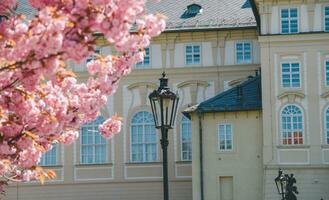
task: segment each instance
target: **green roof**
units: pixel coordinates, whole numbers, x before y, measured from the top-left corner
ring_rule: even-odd
[[[262,108],[261,80],[261,76],[259,75],[254,77],[250,77],[245,81],[236,86],[213,97],[201,103],[193,110],[199,112],[205,113],[206,112],[229,112],[242,111],[257,110],[261,110]]]

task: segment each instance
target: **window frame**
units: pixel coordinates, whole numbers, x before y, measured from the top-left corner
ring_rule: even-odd
[[[324,85],[325,87],[329,87],[329,58],[325,58],[327,59],[324,59],[324,66],[323,64],[324,68],[323,66],[324,72]],[[327,62],[328,64],[328,75],[327,72]]]
[[[150,69],[152,64],[151,53],[151,46],[147,47],[145,49],[145,55],[143,61],[142,61],[138,63],[136,63],[134,68],[137,69]],[[145,64],[145,58],[147,54],[146,55],[146,50],[147,48],[149,53],[148,55],[149,59],[149,63],[147,64]],[[142,64],[139,64],[140,63]]]
[[[144,112],[150,113],[152,116],[152,113],[148,111],[143,110],[141,111],[135,112],[130,119],[130,136],[129,134],[130,140],[130,145],[129,149],[130,153],[129,157],[130,163],[151,163],[158,162],[159,160],[158,142],[158,135],[157,130],[154,126],[155,131],[155,135],[156,139],[155,138],[156,150],[156,157],[154,161],[146,161],[146,157],[145,144],[151,144],[149,143],[145,143],[144,139],[145,135],[145,128],[144,130],[145,123],[140,124],[143,125],[143,144],[142,142],[143,148],[143,160],[133,161],[132,155],[133,157],[132,144],[133,146],[132,137],[132,126],[135,125],[132,121],[135,116],[139,113]],[[154,127],[153,115],[151,118],[153,122],[148,125],[153,125]],[[137,125],[139,125],[138,123]]]
[[[188,44],[185,44],[184,47],[184,60],[185,66],[202,66],[202,44],[198,43],[192,43]],[[194,46],[199,46],[200,52],[199,51],[200,58],[200,62],[198,63],[194,63]],[[188,64],[187,61],[187,48],[188,46],[192,46],[192,62],[193,62],[192,64]]]
[[[109,162],[109,140],[107,140],[100,135],[99,131],[96,132],[98,133],[94,133],[92,139],[93,137],[93,144],[83,145],[82,142],[82,128],[84,125],[80,127],[80,130],[79,148],[80,149],[79,156],[79,164],[84,165],[95,165],[108,164]],[[103,162],[95,162],[95,155],[96,155],[95,151],[95,147],[103,145],[104,144],[95,144],[95,137],[96,135],[100,137],[101,139],[105,140],[105,161]],[[93,149],[93,158],[92,156],[93,161],[91,163],[87,162],[82,162],[82,150],[83,146],[91,146]],[[102,117],[105,122],[105,117],[101,116],[98,117]],[[93,121],[88,123],[91,123],[95,121],[96,119]],[[97,129],[98,131],[98,128]]]
[[[306,132],[305,125],[306,121],[304,111],[302,107],[300,105],[292,103],[293,104],[285,104],[280,110],[279,116],[279,120],[280,140],[279,144],[285,146],[305,145],[306,145]],[[283,126],[283,122],[282,118],[283,118],[282,112],[285,111],[283,110],[289,106],[294,106],[298,108],[300,110],[302,119],[302,143],[300,144],[294,142],[295,136],[294,138],[294,134],[291,134],[296,130],[292,127],[294,126],[293,121],[290,121],[291,129],[290,127],[291,135],[291,139],[292,143],[290,144],[284,144],[283,139],[284,141],[283,133],[284,131]],[[291,120],[293,120],[292,118]],[[289,140],[289,137],[288,138]]]
[[[38,165],[47,167],[52,166],[57,166],[58,164],[58,153],[59,145],[57,144],[53,144],[53,145],[52,149],[44,153],[41,158],[39,163],[38,164]],[[55,163],[51,163],[51,164],[46,162],[47,160],[46,157],[43,157],[47,154],[51,152],[54,151],[55,151],[55,155],[51,157],[54,157],[55,159]],[[42,160],[45,159],[46,159],[46,160]]]
[[[324,110],[323,116],[324,128],[324,135],[323,135],[324,137],[323,144],[328,145],[329,145],[329,126],[326,125],[329,125],[329,106],[326,106]],[[328,116],[328,121],[327,118],[327,114]]]
[[[235,63],[235,64],[239,65],[252,64],[253,62],[253,43],[252,41],[244,40],[239,40],[241,41],[237,41],[234,43]],[[237,44],[238,44],[241,43],[243,44],[243,52],[242,50],[243,56],[243,62],[239,63],[238,60],[237,52],[238,54],[237,48]],[[245,49],[244,47],[246,43],[249,43],[250,45],[250,60],[249,62],[245,62]]]
[[[180,151],[181,161],[192,161],[192,127],[191,127],[192,125],[191,120],[190,120],[186,117],[183,115],[181,119],[180,128]],[[184,117],[188,119],[189,120],[188,123],[184,122],[185,123],[189,125],[190,127],[190,138],[191,138],[189,142],[190,143],[191,147],[191,158],[189,159],[184,159],[183,152],[184,154],[183,147],[183,119]],[[188,153],[190,152],[188,151],[184,151]],[[187,143],[188,143],[188,142],[184,142]]]
[[[281,61],[280,64],[280,76],[281,88],[286,89],[301,89],[302,87],[302,66],[300,61],[298,60],[288,60],[286,61]],[[292,84],[292,76],[293,74],[291,72],[291,65],[294,63],[298,63],[299,67],[299,86],[297,87],[293,87]],[[283,64],[289,64],[290,76],[290,83],[289,87],[285,87],[283,81],[283,69],[282,71]]]
[[[300,11],[298,6],[293,6],[289,7],[281,7],[279,10],[279,21],[280,23],[279,22],[280,28],[280,34],[296,34],[300,33]],[[289,25],[289,32],[287,33],[283,33],[282,28],[282,18],[281,14],[283,9],[288,9],[289,11],[289,15],[288,19]],[[291,9],[296,9],[297,11],[297,32],[291,32],[290,21],[291,20],[290,15]]]
[[[234,135],[233,124],[229,123],[219,123],[217,127],[218,127],[217,134],[217,144],[218,148],[217,148],[219,152],[233,152],[234,150]],[[221,149],[220,144],[221,140],[220,139],[220,127],[221,125],[225,126],[225,138],[224,143],[225,149]],[[231,149],[227,149],[227,136],[226,134],[227,126],[230,126],[231,128]]]
[[[323,18],[323,31],[325,32],[329,32],[329,25],[327,31],[326,29],[326,18],[328,18],[328,22],[329,20],[329,14],[328,17],[326,17],[325,11],[328,6],[328,10],[329,8],[329,4],[325,4],[323,7],[322,12],[323,10],[322,20]]]

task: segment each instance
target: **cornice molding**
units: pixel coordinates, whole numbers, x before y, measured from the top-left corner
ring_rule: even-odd
[[[204,87],[208,87],[209,84],[207,83],[209,82],[197,80],[188,80],[190,81],[185,81],[177,85],[177,88],[181,88],[185,87],[189,85],[195,85]]]
[[[288,92],[284,92],[278,95],[278,99],[282,99],[286,97],[289,99],[291,99],[292,101],[296,101],[295,100],[297,97],[301,99],[304,99],[305,98],[305,94],[301,93],[303,92],[293,91],[286,91]]]
[[[136,83],[131,84],[127,87],[129,91],[130,90],[143,86],[146,86],[148,88],[155,89],[157,88],[157,84],[150,82],[138,82]]]

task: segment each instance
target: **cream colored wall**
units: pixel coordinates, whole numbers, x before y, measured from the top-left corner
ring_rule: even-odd
[[[310,34],[264,36],[259,37],[262,55],[261,55],[263,103],[264,161],[265,172],[264,185],[265,200],[273,200],[278,198],[277,192],[273,181],[277,174],[277,169],[282,168],[287,172],[295,174],[299,191],[298,199],[306,200],[313,199],[329,199],[329,193],[327,189],[329,185],[328,178],[329,172],[328,157],[329,147],[324,140],[324,110],[328,104],[327,93],[328,89],[324,84],[324,61],[329,54],[329,33],[308,33]],[[299,10],[299,28],[300,32],[308,32],[323,31],[323,12],[324,6],[329,4],[328,0],[307,2],[306,1],[256,1],[258,2],[262,23],[262,35],[279,33],[280,20],[279,11],[282,7],[296,6]],[[280,125],[279,121],[281,108],[288,104],[296,104],[300,106],[303,111],[304,123],[304,145],[281,145]],[[280,64],[284,61],[296,61],[300,62],[301,70],[301,87],[297,89],[284,89],[281,85],[281,79]]]
[[[25,200],[64,200],[136,200],[158,200],[163,198],[162,193],[162,183],[159,181],[137,181],[133,182],[96,182],[87,184],[63,184],[39,186],[11,187],[7,192],[5,199],[12,200],[20,199]],[[190,181],[178,181],[170,183],[170,199],[184,199],[188,200],[192,199],[191,192],[191,185]]]
[[[270,34],[280,34],[280,9],[287,7],[297,7],[299,14],[298,18],[299,20],[299,32],[315,32],[324,31],[324,6],[329,5],[329,0],[317,0],[319,1],[314,0],[310,1],[296,0],[292,1],[284,0],[280,1],[268,0],[255,0],[258,4],[259,11],[261,16],[261,31],[263,35]]]
[[[266,173],[266,188],[265,193],[269,199],[275,199],[273,192],[274,182],[272,181],[275,176],[273,170],[280,168],[288,169],[300,176],[296,176],[301,193],[298,199],[312,199],[329,198],[329,192],[326,190],[322,190],[318,193],[313,192],[307,193],[308,190],[326,187],[329,186],[327,176],[324,174],[329,174],[328,155],[329,146],[324,142],[324,110],[328,104],[328,99],[326,95],[328,88],[324,86],[324,61],[329,52],[329,34],[326,33],[322,34],[314,34],[294,36],[275,36],[277,37],[266,36],[260,37],[262,57],[262,79],[264,126],[264,166],[269,169]],[[290,103],[299,105],[303,109],[305,142],[303,145],[281,145],[280,140],[279,115],[281,108]],[[282,89],[280,81],[280,63],[285,60],[298,60],[301,64],[301,79],[302,87],[299,89]],[[312,179],[307,179],[305,174],[311,174]],[[316,183],[311,181],[317,179]]]
[[[233,200],[261,200],[263,196],[263,179],[262,144],[262,119],[261,112],[257,111],[248,111],[250,112],[214,113],[207,113],[202,117],[203,141],[204,188],[204,199],[221,200],[221,195],[219,177],[233,177]],[[198,116],[194,113],[192,116],[192,122],[193,126],[192,130],[193,152],[193,165],[192,169],[193,175],[193,200],[200,200],[200,185],[199,130]],[[218,142],[218,125],[223,123],[232,125],[233,133],[233,150],[225,152],[219,151]]]
[[[130,119],[138,111],[151,111],[147,97],[152,90],[158,87],[158,81],[164,68],[169,78],[169,86],[180,95],[179,111],[183,111],[187,106],[199,103],[213,96],[223,90],[225,81],[230,81],[244,78],[255,73],[255,70],[259,69],[259,52],[257,48],[256,31],[251,30],[171,33],[165,33],[155,39],[151,45],[151,64],[150,69],[136,69],[128,76],[122,79],[115,95],[109,98],[109,102],[102,110],[102,115],[108,117],[116,113],[123,117],[124,126],[121,133],[108,142],[108,164],[86,165],[79,163],[79,142],[60,151],[62,158],[55,168],[57,172],[59,180],[48,182],[43,187],[33,183],[10,187],[7,199],[48,199],[68,199],[72,200],[79,199],[112,199],[157,200],[162,198],[162,163],[160,142],[158,145],[158,161],[151,163],[130,163]],[[190,161],[182,161],[180,154],[180,127],[178,123],[182,116],[179,112],[176,127],[169,134],[169,175],[171,199],[182,200],[192,200],[192,165]],[[256,64],[240,65],[231,64],[225,65],[227,54],[235,54],[231,51],[225,52],[227,41],[252,40],[254,49],[254,60]],[[184,63],[184,52],[178,47],[190,43],[198,43],[202,45],[202,66],[189,67],[182,64],[182,57]],[[81,81],[85,81],[87,77],[85,63],[70,66],[76,72]],[[102,54],[115,53],[115,49],[104,45],[103,41],[98,41]]]

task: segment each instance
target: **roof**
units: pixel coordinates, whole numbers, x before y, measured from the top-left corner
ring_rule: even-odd
[[[195,111],[204,113],[205,112],[232,112],[239,111],[258,110],[262,110],[261,87],[261,76],[260,75],[253,77],[249,77],[249,79],[232,88],[217,95],[201,103],[194,109],[189,108],[183,112],[191,112]]]
[[[163,0],[159,1],[153,0],[147,0],[147,13],[161,13],[168,17],[166,31],[198,30],[211,29],[219,29],[242,28],[251,27],[256,28],[256,23],[251,6],[250,0]],[[24,13],[28,18],[32,18],[35,15],[36,11],[28,5],[28,0],[18,0],[18,13]],[[195,15],[186,15],[187,7],[193,5],[201,6],[200,12]]]
[[[188,30],[203,29],[211,29],[232,28],[255,27],[257,26],[249,0],[162,0],[158,3],[153,3],[155,1],[149,0],[147,6],[148,12],[152,13],[157,12],[164,14],[168,17],[167,23],[167,27],[166,31]],[[188,18],[184,16],[188,6],[193,4],[200,5],[202,10],[203,11],[193,17]]]
[[[28,17],[26,18],[31,18],[36,14],[36,10],[29,5],[28,0],[17,0],[18,4],[17,10],[16,12],[18,13],[22,13]]]

